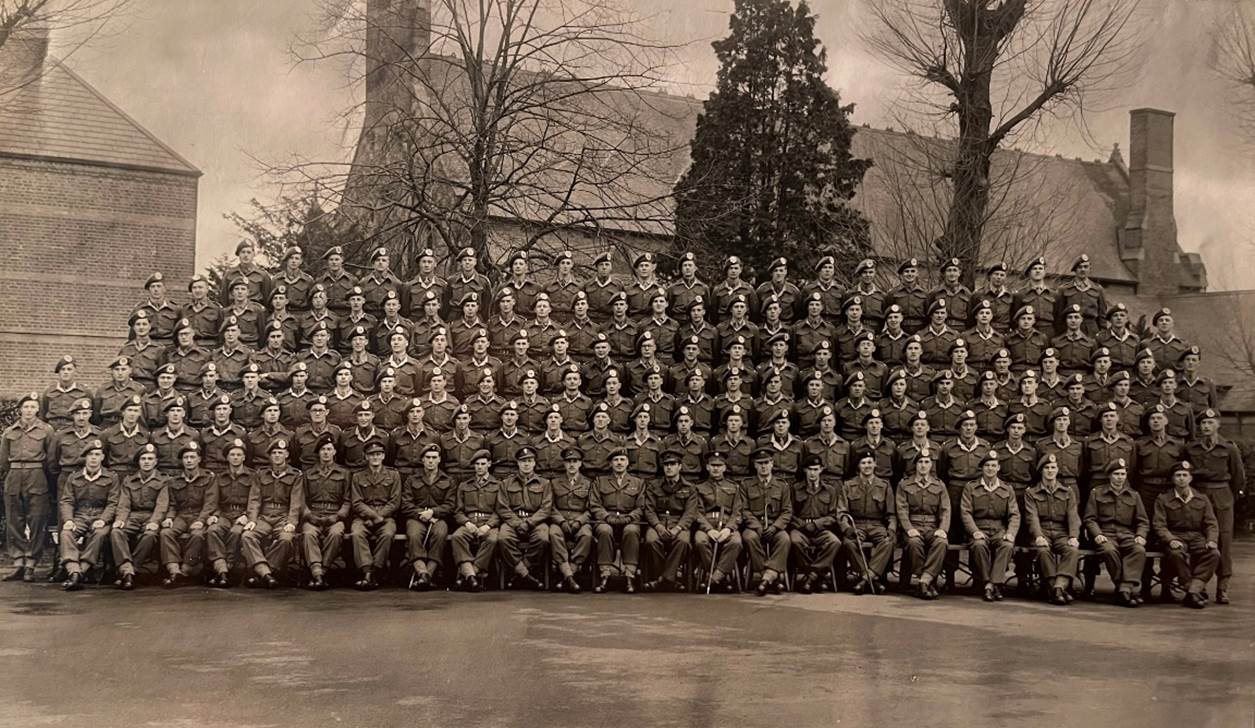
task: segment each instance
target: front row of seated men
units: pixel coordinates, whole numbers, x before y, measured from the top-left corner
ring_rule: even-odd
[[[1173,467],[1172,486],[1152,503],[1153,518],[1128,482],[1128,463],[1118,458],[1106,467],[1108,482],[1093,489],[1081,508],[1077,489],[1060,480],[1057,456],[1046,454],[1036,463],[1036,480],[1021,496],[1000,478],[997,452],[982,455],[979,478],[952,493],[934,472],[934,454],[925,448],[895,491],[877,475],[874,452],[856,453],[857,475],[843,482],[826,478],[821,456],[806,458],[802,478],[790,484],[775,474],[771,449],[753,451],[754,475],[737,481],[726,477],[727,455],[716,450],[707,457],[707,479],[695,484],[681,476],[682,452],[663,452],[661,477],[648,482],[629,472],[626,448],[610,453],[610,473],[591,480],[581,472],[585,454],[576,446],[562,452],[565,472],[547,480],[536,473],[536,450],[526,445],[515,453],[517,471],[501,479],[491,474],[492,456],[486,449],[472,455],[473,474],[457,483],[442,468],[440,446],[430,445],[421,453],[421,468],[408,478],[384,464],[385,446],[377,441],[365,446],[366,467],[350,470],[336,463],[337,441],[328,434],[316,442],[317,462],[302,472],[289,463],[290,443],[278,439],[267,448],[268,465],[254,469],[245,466],[246,443],[238,438],[225,446],[226,470],[217,475],[202,468],[203,446],[192,440],[178,453],[183,469],[170,477],[158,471],[156,446],[141,446],[129,475],[103,468],[105,446],[99,439],[87,443],[84,468],[72,474],[60,494],[60,561],[68,574],[63,588],[76,591],[109,544],[122,590],[134,589],[136,569],[157,554],[167,588],[200,571],[211,586],[228,587],[231,566],[242,559],[249,571],[248,584],[272,589],[298,553],[308,573],[307,587],[322,591],[347,531],[359,590],[377,588],[397,533],[403,531],[413,590],[429,589],[450,545],[458,587],[475,592],[498,554],[515,586],[540,587],[546,548],[566,591],[581,591],[575,576],[596,551],[595,593],[605,592],[612,575],[622,572],[625,592],[686,589],[683,571],[694,551],[703,576],[701,591],[735,591],[741,551],[746,552],[757,594],[781,593],[791,557],[798,573],[794,588],[802,594],[820,590],[841,554],[859,575],[851,590],[857,594],[882,592],[900,532],[904,550],[903,572],[915,577],[919,597],[934,600],[950,542],[966,542],[977,588],[986,601],[1002,601],[1017,542],[1034,554],[1047,599],[1062,606],[1072,602],[1083,532],[1098,553],[1117,589],[1118,604],[1140,605],[1147,544],[1152,534],[1165,552],[1164,567],[1186,589],[1185,605],[1201,609],[1208,599],[1204,589],[1219,565],[1218,524],[1210,501],[1191,487],[1193,466],[1185,460]],[[642,539],[651,579],[639,584]]]

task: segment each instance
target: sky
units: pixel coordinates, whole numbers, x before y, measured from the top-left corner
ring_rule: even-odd
[[[357,135],[340,114],[354,103],[356,93],[340,64],[298,64],[290,50],[296,39],[317,33],[317,0],[135,0],[127,16],[69,60],[68,64],[151,132],[201,169],[197,262],[200,267],[232,249],[239,236],[223,214],[247,211],[250,198],[270,200],[278,191],[262,173],[259,161],[347,159]],[[1128,155],[1128,109],[1150,106],[1176,112],[1175,209],[1181,247],[1204,254],[1212,290],[1255,288],[1255,141],[1243,141],[1234,131],[1233,91],[1211,72],[1215,24],[1234,0],[1144,0],[1144,58],[1139,74],[1086,116],[1086,132],[1069,122],[1048,123],[1032,143],[1032,150],[1088,159],[1106,158],[1115,142]],[[865,47],[858,32],[871,22],[861,0],[812,0],[811,7],[818,15],[816,33],[828,52],[828,82],[855,106],[854,122],[892,127],[903,102],[904,79]],[[703,98],[712,87],[718,66],[709,42],[725,35],[733,0],[630,0],[657,39],[682,45],[670,74],[673,91]]]

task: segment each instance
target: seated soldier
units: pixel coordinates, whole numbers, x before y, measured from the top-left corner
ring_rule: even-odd
[[[374,574],[386,568],[388,556],[396,530],[394,515],[400,504],[401,488],[400,474],[393,468],[384,466],[386,448],[381,440],[371,439],[364,447],[367,467],[353,471],[351,479],[351,509],[354,517],[350,529],[354,560],[362,576],[354,585],[361,590],[373,590],[379,586]]]
[[[742,486],[741,539],[749,555],[752,574],[759,575],[755,589],[756,595],[765,596],[769,591],[777,595],[782,591],[781,578],[787,569],[791,542],[788,531],[792,518],[792,498],[789,484],[773,473],[774,462],[770,459],[754,459],[755,476],[745,479]]]
[[[243,439],[237,438],[227,442],[224,448],[225,469],[217,473],[215,487],[217,496],[210,496],[218,508],[207,519],[207,545],[208,557],[214,572],[208,583],[210,587],[224,588],[229,586],[228,576],[231,566],[240,560],[243,531],[248,522],[247,512],[254,472],[245,465],[247,448]]]
[[[1056,455],[1049,454],[1042,457],[1037,464],[1037,482],[1027,490],[1023,497],[1025,514],[1024,519],[1035,551],[1044,589],[1049,588],[1049,599],[1052,604],[1066,605],[1072,602],[1072,587],[1078,573],[1080,520],[1075,494],[1058,480],[1059,468]]]
[[[625,583],[624,592],[635,593],[639,560],[640,528],[645,502],[645,486],[643,480],[627,473],[629,458],[626,449],[619,449],[610,454],[611,473],[597,478],[590,500],[590,509],[596,522],[594,532],[597,543],[599,578],[594,593],[604,593],[614,569],[616,543],[619,547]]]
[[[481,577],[488,570],[497,547],[499,518],[496,512],[496,504],[501,483],[490,474],[491,456],[488,450],[481,449],[474,452],[469,459],[473,473],[459,484],[455,504],[454,521],[459,525],[450,539],[452,550],[459,572],[455,586],[473,592],[481,591],[483,587]]]
[[[791,491],[792,509],[790,536],[791,551],[797,555],[798,571],[795,588],[799,593],[808,594],[817,589],[822,590],[822,576],[829,572],[841,543],[835,532],[840,528],[839,518],[844,511],[843,497],[838,484],[823,480],[824,463],[822,456],[811,454],[804,459],[803,477],[794,483]]]
[[[549,542],[549,528],[547,523],[552,505],[552,493],[548,480],[536,474],[536,450],[530,446],[523,446],[515,454],[518,470],[504,479],[499,490],[496,507],[501,523],[499,530],[499,545],[505,565],[515,573],[509,585],[542,589],[544,583],[531,574],[531,566],[541,564],[545,548]],[[524,546],[519,543],[524,537],[527,541]]]
[[[582,591],[575,577],[592,551],[593,535],[589,499],[594,484],[581,471],[583,452],[577,447],[569,447],[560,452],[565,472],[550,478],[550,485],[553,492],[553,508],[550,514],[550,543],[552,558],[562,577],[561,587],[574,595]]]
[[[293,552],[297,527],[302,512],[304,475],[288,464],[290,454],[287,441],[280,439],[271,443],[268,449],[269,465],[255,471],[248,499],[247,522],[243,528],[242,549],[248,564],[255,574],[247,582],[248,586],[272,589],[279,585],[273,572],[283,573]]]
[[[178,453],[182,466],[181,472],[171,478],[169,485],[169,507],[159,536],[160,542],[161,563],[166,567],[168,575],[163,581],[163,587],[173,588],[192,572],[204,566],[206,547],[206,521],[217,509],[215,475],[201,468],[202,448],[195,440],[183,444]]]
[[[976,583],[983,586],[983,600],[988,601],[1001,601],[1011,557],[1020,522],[1020,514],[1013,489],[998,478],[1000,464],[996,451],[986,450],[980,460],[980,478],[967,484],[961,496],[960,513],[966,533],[970,538],[969,549],[971,566]]]
[[[60,516],[63,523],[58,543],[62,568],[69,574],[62,586],[67,591],[81,590],[83,574],[99,562],[101,551],[108,538],[120,494],[117,477],[103,468],[104,444],[100,439],[93,439],[86,444],[83,456],[85,461],[83,468],[69,475],[59,493]],[[83,541],[81,547],[78,541],[81,537]]]
[[[860,579],[852,589],[855,594],[876,594],[884,591],[884,578],[891,564],[896,541],[897,523],[893,493],[887,481],[875,475],[876,455],[868,450],[856,454],[857,474],[844,482],[844,494],[848,511],[854,522],[854,530],[847,533],[844,544],[847,553],[859,568]],[[870,560],[863,553],[863,544],[871,545]]]
[[[1146,557],[1146,538],[1151,527],[1141,497],[1128,486],[1128,464],[1122,459],[1115,459],[1107,465],[1108,483],[1092,490],[1087,501],[1084,519],[1086,530],[1100,552],[1110,578],[1117,588],[1117,603],[1127,607],[1138,607],[1143,601],[1140,588]]]
[[[1157,539],[1166,546],[1165,571],[1175,576],[1187,588],[1183,606],[1202,610],[1206,605],[1208,597],[1204,589],[1219,567],[1221,556],[1218,544],[1220,531],[1211,501],[1191,486],[1194,468],[1188,461],[1182,461],[1172,470],[1173,489],[1160,495],[1155,501],[1153,526]]]
[[[327,588],[325,578],[326,568],[336,561],[342,547],[351,503],[351,475],[348,469],[336,463],[337,449],[335,435],[329,431],[322,434],[311,447],[317,460],[305,469],[305,493],[301,529],[301,535],[304,557],[310,573],[308,588],[318,592]]]
[[[643,589],[648,592],[667,590],[684,591],[684,586],[678,577],[688,557],[692,540],[692,515],[687,508],[694,486],[681,474],[683,454],[677,450],[667,450],[661,454],[662,475],[649,481],[646,495],[645,518],[648,529],[645,533],[646,550],[653,579],[643,585]],[[707,462],[713,461],[720,454],[712,453]]]
[[[700,567],[706,572],[699,589],[708,593],[721,587],[729,593],[736,591],[736,580],[728,577],[734,576],[742,544],[739,528],[741,519],[742,499],[741,489],[736,482],[723,478],[719,464],[712,470],[708,466],[709,478],[695,486],[688,509],[697,527],[694,537],[694,549],[697,553]],[[766,448],[758,448],[751,457],[757,469],[762,460],[772,460],[772,452]]]
[[[408,477],[401,490],[400,513],[406,518],[407,558],[415,572],[409,587],[413,590],[424,590],[430,588],[433,579],[442,564],[449,525],[456,503],[457,489],[452,479],[441,470],[441,449],[436,443],[428,443],[420,454],[421,469]]]
[[[115,518],[110,535],[113,557],[119,573],[116,585],[123,590],[135,589],[134,579],[137,564],[142,566],[154,552],[158,544],[160,522],[165,518],[169,504],[168,479],[156,471],[157,448],[149,442],[138,449],[134,463],[138,469],[123,479],[120,487]]]
[[[931,450],[920,451],[916,458],[914,473],[907,476],[897,487],[895,510],[900,525],[906,538],[903,569],[908,561],[918,579],[918,596],[927,600],[937,599],[940,595],[935,585],[943,566],[948,544],[947,538],[951,516],[950,501],[945,484],[933,474],[933,455]]]

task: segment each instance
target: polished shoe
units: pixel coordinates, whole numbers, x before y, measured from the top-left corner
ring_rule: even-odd
[[[637,590],[636,582],[638,578],[634,575],[625,577],[624,593],[629,594],[634,594]]]
[[[993,602],[996,598],[996,590],[993,584],[985,584],[983,591],[982,599],[987,602]]]
[[[799,578],[794,589],[799,593],[804,594],[810,594],[813,592],[812,577],[808,574]]]
[[[210,587],[217,588],[229,588],[229,579],[227,573],[219,572],[209,579],[208,584]]]
[[[1208,601],[1199,594],[1188,593],[1182,602],[1182,605],[1189,608],[1198,609],[1204,609]]]
[[[780,595],[784,590],[784,586],[781,579],[777,579],[772,581],[769,587],[772,594],[775,595]]]
[[[662,583],[662,579],[655,579],[642,583],[642,592],[651,593],[661,591]]]
[[[683,593],[687,592],[687,587],[685,583],[682,578],[678,578],[672,582],[672,588],[675,592],[679,593]]]
[[[423,590],[429,590],[432,586],[432,576],[429,572],[424,572],[417,577],[416,584]]]
[[[1231,602],[1227,589],[1218,589],[1215,598],[1215,603],[1219,605],[1229,605]]]
[[[927,588],[928,590],[928,600],[937,600],[940,596],[940,592],[937,587],[935,583],[930,583]]]
[[[531,590],[542,591],[544,590],[544,583],[529,573],[521,578],[522,586]]]
[[[15,582],[24,581],[28,570],[24,567],[18,567],[2,580],[6,582]]]
[[[63,582],[68,579],[69,575],[64,567],[58,567],[51,570],[47,579],[47,583],[54,583]]]
[[[135,589],[134,575],[130,574],[126,574],[119,578],[117,584],[120,589],[125,591],[129,591]]]
[[[570,594],[578,594],[581,592],[581,588],[579,584],[573,576],[566,576],[562,583],[562,587]]]
[[[68,591],[77,591],[83,589],[82,578],[82,573],[77,573],[70,574],[67,580],[62,583],[63,590]]]
[[[308,584],[308,588],[313,591],[324,591],[328,587],[322,575],[316,575],[311,578]]]
[[[182,575],[177,573],[170,573],[162,581],[162,587],[166,589],[172,589],[178,587],[182,579]]]
[[[1066,603],[1070,604],[1075,601],[1075,597],[1070,590],[1065,588],[1062,593]],[[1136,599],[1140,602],[1142,601],[1140,596],[1137,596]]]
[[[994,599],[997,601],[1004,601],[1004,593],[1002,585],[994,585]]]
[[[1138,605],[1130,592],[1122,590],[1117,592],[1116,597],[1116,601],[1120,606],[1129,607],[1135,607]]]
[[[1060,587],[1055,587],[1052,591],[1049,601],[1052,604],[1062,606],[1066,606],[1068,603],[1064,595],[1064,589]]]
[[[474,574],[467,577],[467,590],[473,593],[478,593],[484,591],[484,586],[482,581],[479,576]]]
[[[597,594],[601,594],[606,593],[609,579],[603,576],[599,580],[595,586],[593,591]]]
[[[272,573],[268,573],[260,577],[260,582],[263,587],[268,590],[272,590],[278,587],[278,582]]]
[[[771,587],[766,580],[760,580],[755,588],[755,594],[758,596],[766,596],[771,591]]]
[[[871,589],[866,579],[861,579],[852,587],[851,591],[854,595],[858,595],[860,596],[866,593]]]

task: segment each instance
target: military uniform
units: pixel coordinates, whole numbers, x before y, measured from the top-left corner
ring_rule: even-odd
[[[168,486],[169,506],[166,516],[171,525],[162,528],[159,535],[161,563],[172,573],[186,574],[204,565],[206,560],[207,536],[206,520],[218,510],[216,480],[216,475],[200,468],[193,475],[185,469],[170,479]],[[184,451],[201,452],[199,446],[190,449],[184,446]]]
[[[120,495],[118,480],[114,474],[102,469],[92,476],[82,469],[69,474],[60,492],[60,519],[63,524],[58,542],[60,563],[67,572],[71,574],[86,572],[99,562],[102,549],[109,537]],[[92,526],[97,520],[103,523],[100,527]],[[65,524],[73,523],[72,527],[66,529]]]
[[[593,537],[590,508],[590,496],[593,489],[593,482],[582,474],[573,478],[564,473],[551,478],[550,483],[553,496],[553,506],[550,513],[550,543],[552,560],[564,578],[571,578],[580,570],[592,551]]]
[[[358,568],[368,574],[385,568],[397,527],[393,515],[400,506],[401,490],[401,475],[391,467],[382,466],[377,469],[368,466],[362,469],[353,471],[351,481],[351,511],[354,517],[350,529],[354,560]],[[365,448],[367,453],[382,446],[382,442],[372,443]]]
[[[1195,467],[1193,486],[1210,501],[1217,521],[1218,533],[1217,542],[1221,556],[1216,574],[1219,578],[1218,590],[1226,591],[1229,579],[1233,576],[1232,543],[1234,535],[1235,491],[1245,487],[1246,475],[1240,451],[1233,442],[1218,439],[1212,443],[1200,439],[1186,445],[1185,458]],[[1216,416],[1215,410],[1205,410],[1202,416]]]
[[[1210,500],[1191,487],[1186,491],[1189,497],[1183,497],[1174,490],[1161,494],[1155,501],[1153,526],[1156,537],[1165,550],[1164,559],[1165,572],[1176,576],[1179,581],[1186,586],[1187,593],[1198,599],[1221,563],[1221,554],[1217,545],[1220,535],[1218,523]],[[1178,542],[1180,546],[1174,547],[1172,542]]]
[[[245,529],[241,538],[241,548],[248,565],[260,577],[264,578],[274,571],[283,573],[295,547],[296,528],[299,524],[303,507],[304,475],[290,465],[277,472],[270,466],[254,471],[248,498],[247,521],[254,527]],[[289,525],[293,527],[290,532],[283,528]],[[279,446],[277,441],[271,448]]]
[[[1081,521],[1075,493],[1057,481],[1053,484],[1039,483],[1028,489],[1024,496],[1024,520],[1035,551],[1039,570],[1043,580],[1056,580],[1061,576],[1067,581],[1060,586],[1066,590],[1076,577],[1079,560],[1079,549],[1075,542],[1079,540]],[[1039,543],[1037,539],[1044,539],[1046,544]]]
[[[644,539],[650,572],[655,580],[672,584],[677,582],[680,571],[687,561],[692,541],[693,517],[687,507],[693,491],[693,485],[681,475],[672,481],[664,477],[653,479],[649,482],[646,495],[644,513],[647,526]]]
[[[1142,500],[1132,489],[1126,486],[1117,491],[1109,483],[1091,491],[1085,508],[1084,522],[1086,530],[1101,555],[1109,576],[1118,589],[1127,594],[1139,593],[1146,557],[1145,540],[1149,533],[1150,525]],[[1096,541],[1099,535],[1106,538],[1101,544]]]
[[[544,549],[549,545],[550,537],[548,522],[553,504],[553,496],[549,481],[534,473],[526,476],[520,472],[509,476],[502,481],[498,493],[496,508],[501,524],[499,528],[499,542],[502,556],[506,566],[519,576],[526,577],[530,572],[529,565],[541,565]],[[520,451],[519,455],[535,456],[529,449]],[[520,542],[525,535],[527,540],[524,546]]]
[[[237,472],[226,465],[218,474],[215,482],[217,510],[211,517],[216,517],[217,521],[209,525],[207,536],[207,551],[210,562],[217,574],[224,576],[237,561],[241,553],[242,543],[254,473],[249,467],[243,465]]]
[[[136,564],[143,565],[158,547],[160,523],[165,519],[169,504],[168,478],[153,470],[146,474],[137,471],[123,479],[120,488],[115,519],[110,535],[111,549],[115,563],[121,576],[133,576],[136,571]]]
[[[490,565],[498,544],[498,527],[501,522],[496,510],[501,482],[489,474],[481,480],[474,476],[469,477],[458,486],[455,505],[454,520],[459,527],[450,538],[454,558],[463,577],[485,573]],[[487,535],[472,534],[463,528],[468,525],[475,527],[489,526]]]
[[[690,500],[690,513],[697,527],[693,540],[699,562],[706,571],[708,580],[712,583],[719,582],[721,577],[733,575],[743,545],[740,528],[743,515],[744,499],[738,484],[725,478],[718,481],[710,479],[696,485]],[[732,532],[727,540],[718,544],[718,562],[715,561],[715,543],[707,532],[714,530],[719,531],[726,528]]]
[[[407,558],[417,575],[428,574],[429,579],[435,574],[441,565],[449,530],[449,521],[452,517],[457,504],[457,487],[449,476],[438,470],[434,479],[429,479],[426,470],[418,470],[406,480],[401,491],[400,513],[406,520]],[[427,510],[431,511],[430,517],[423,520],[422,515]]]
[[[847,553],[871,572],[873,580],[882,580],[891,564],[896,543],[897,523],[894,495],[887,481],[873,476],[865,480],[861,475],[844,481],[844,493],[848,510],[854,521],[857,539],[846,536],[844,543]],[[859,548],[859,541],[871,547],[870,558],[865,558]]]
[[[616,542],[619,547],[624,575],[630,578],[635,576],[639,562],[640,538],[640,526],[645,504],[645,485],[642,478],[626,473],[620,476],[612,473],[596,479],[590,499],[590,509],[596,522],[594,533],[597,543],[597,556],[600,573],[603,580],[609,576],[614,564]]]
[[[6,528],[5,540],[15,564],[20,569],[33,570],[40,559],[46,542],[45,533],[50,509],[48,484],[46,470],[51,464],[51,451],[55,434],[51,426],[37,418],[25,427],[20,420],[6,428],[0,436],[0,473],[4,473],[4,509]]]
[[[962,522],[969,538],[969,555],[975,580],[979,583],[992,584],[997,587],[1004,585],[1020,523],[1020,515],[1013,489],[996,478],[991,489],[983,479],[966,484],[961,497],[960,510]],[[976,538],[977,533],[983,534],[984,538]]]
[[[950,529],[951,513],[951,501],[946,491],[946,485],[931,475],[922,480],[917,473],[900,482],[896,492],[895,509],[899,524],[905,534],[904,557],[902,568],[904,576],[909,564],[922,587],[930,587],[938,578],[944,564],[948,542],[946,535]]]
[[[341,428],[325,422],[322,427],[316,430],[312,424],[304,424],[297,428],[293,436],[293,446],[296,452],[298,467],[303,470],[308,470],[318,463],[317,442],[325,436],[331,437],[333,442],[339,442],[342,434]]]
[[[741,539],[749,555],[752,574],[757,574],[761,581],[771,584],[787,570],[791,543],[789,529],[792,522],[793,503],[791,490],[784,480],[774,477],[765,482],[759,477],[749,478],[742,487]]]
[[[821,482],[814,490],[805,479],[794,483],[791,490],[792,508],[789,537],[791,542],[791,551],[796,555],[799,580],[808,580],[829,571],[839,550],[841,542],[836,532],[840,529],[839,516],[846,511],[843,494],[838,486]]]
[[[303,556],[316,585],[325,572],[326,568],[336,561],[342,548],[351,502],[351,474],[348,469],[335,463],[324,464],[316,460],[304,468],[305,479],[304,500],[300,529]],[[310,448],[316,452],[316,445]]]

